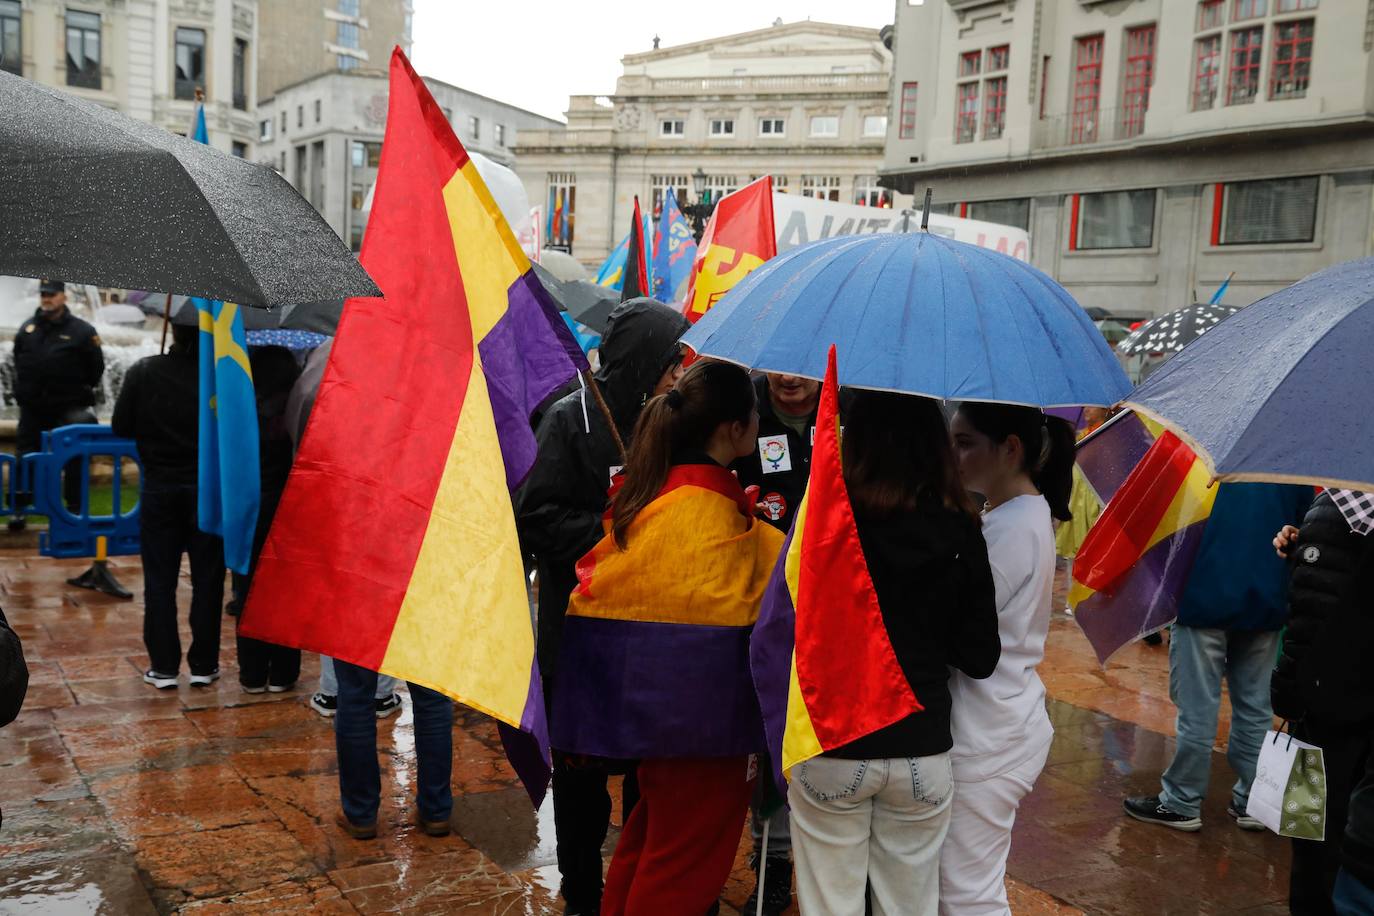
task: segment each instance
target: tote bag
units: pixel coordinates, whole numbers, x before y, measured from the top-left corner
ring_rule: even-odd
[[[1246,813],[1263,823],[1267,828],[1284,837],[1322,841],[1325,836],[1327,783],[1324,768],[1323,752],[1320,748],[1271,729],[1266,734],[1256,768],[1256,776],[1250,792]]]

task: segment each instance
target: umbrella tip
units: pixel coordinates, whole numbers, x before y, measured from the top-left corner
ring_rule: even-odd
[[[921,223],[921,231],[928,231],[929,219],[933,188],[927,187],[925,191]]]

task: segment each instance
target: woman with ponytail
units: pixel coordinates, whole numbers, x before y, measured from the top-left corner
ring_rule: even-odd
[[[1054,520],[1068,521],[1075,446],[1071,424],[1030,407],[966,402],[960,405],[951,425],[963,486],[985,498],[983,526],[995,588],[1002,656],[992,677],[978,681],[956,671],[951,677],[954,797],[950,827],[941,855],[940,913],[952,916],[991,916],[1009,913],[1004,882],[1013,824],[1021,799],[1030,792],[1046,760],[1053,732],[1045,705],[1045,689],[1035,669],[1043,657],[1051,613],[1055,561]]]
[[[763,749],[762,723],[748,663],[748,638],[784,535],[753,517],[753,503],[726,466],[755,448],[758,422],[753,385],[744,369],[705,359],[694,364],[669,391],[648,401],[637,422],[623,480],[613,492],[603,540],[578,563],[578,581],[564,622],[562,656],[553,700],[551,744],[572,753],[639,761],[640,798],[624,826],[606,881],[600,911],[608,916],[700,916],[714,904],[733,863],[754,782],[751,754]]]

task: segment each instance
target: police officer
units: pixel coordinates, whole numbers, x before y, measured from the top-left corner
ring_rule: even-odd
[[[14,340],[15,394],[20,410],[16,447],[17,455],[40,450],[42,432],[69,424],[94,422],[95,389],[100,383],[105,368],[100,340],[92,325],[73,316],[66,306],[65,283],[45,280],[40,284],[40,304],[32,319],[21,328]],[[69,467],[64,474],[64,499],[70,509],[76,510],[80,503],[80,476]],[[23,517],[16,517],[9,522],[12,529],[23,527]],[[29,501],[20,499],[20,506]]]
[[[759,417],[758,446],[752,455],[737,460],[732,466],[743,486],[757,486],[765,520],[784,531],[788,530],[807,485],[821,383],[793,375],[768,374],[755,380]],[[773,916],[784,911],[791,903],[790,831],[787,810],[780,807],[770,820],[767,865],[763,888],[756,886],[741,912],[754,914],[760,893],[763,897],[763,913]],[[756,846],[751,862],[757,877],[762,823],[759,812],[764,800],[760,791],[754,799],[751,827]]]

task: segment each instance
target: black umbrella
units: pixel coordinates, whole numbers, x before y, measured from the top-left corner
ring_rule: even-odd
[[[1223,319],[1240,310],[1241,306],[1201,303],[1195,303],[1153,319],[1140,326],[1118,345],[1117,352],[1130,356],[1149,353],[1176,353],[1189,343],[1208,331]]]
[[[313,208],[275,172],[20,77],[0,71],[0,243],[0,274],[57,279],[114,287],[163,290],[265,307],[355,295],[381,295],[358,261]]]
[[[536,275],[558,304],[575,320],[600,334],[604,334],[610,313],[620,302],[620,293],[616,290],[583,280],[561,281],[540,264],[532,264]]]

